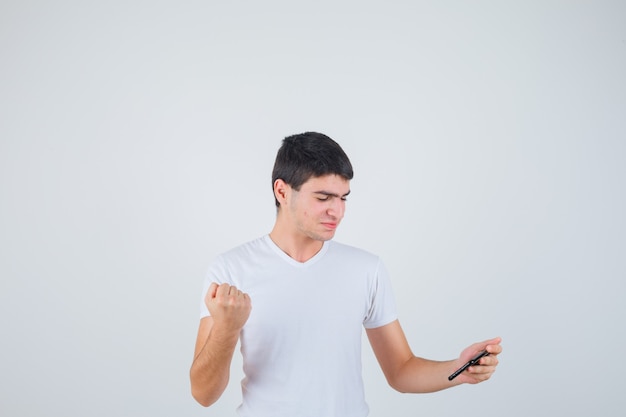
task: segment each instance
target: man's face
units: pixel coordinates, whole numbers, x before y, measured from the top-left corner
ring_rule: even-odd
[[[332,239],[338,226],[343,218],[345,211],[346,197],[350,192],[349,181],[340,176],[333,175],[314,177],[305,182],[298,192],[292,188],[285,208],[288,212],[296,231],[314,240],[325,241]]]

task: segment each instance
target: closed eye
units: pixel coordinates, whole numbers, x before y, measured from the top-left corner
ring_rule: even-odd
[[[319,201],[327,201],[331,198],[339,198],[343,201],[347,201],[347,197],[349,194],[349,192],[341,196],[337,194],[324,192],[318,192],[316,198]]]

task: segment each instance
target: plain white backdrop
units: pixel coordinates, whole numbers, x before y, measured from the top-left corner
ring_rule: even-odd
[[[332,1],[208,1],[5,1],[0,4],[0,413],[4,416],[232,416],[239,402],[240,358],[235,358],[230,385],[218,404],[206,410],[192,401],[188,379],[198,321],[202,282],[207,266],[216,254],[268,232],[275,219],[270,174],[275,154],[284,136],[309,130],[326,133],[342,144],[356,168],[347,214],[336,239],[380,254],[391,272],[401,320],[415,354],[435,359],[451,359],[472,342],[502,335],[504,350],[498,371],[489,382],[427,395],[397,394],[387,386],[368,345],[364,348],[363,367],[371,416],[619,416],[626,405],[622,392],[626,341],[623,322],[626,269],[626,4],[621,1]]]

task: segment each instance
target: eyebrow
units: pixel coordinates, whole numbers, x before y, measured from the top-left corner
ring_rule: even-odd
[[[348,191],[348,192],[341,196],[338,194],[326,191],[321,190],[319,191],[312,192],[315,194],[320,194],[326,196],[335,197],[339,198],[340,197],[346,197],[350,194],[351,190]]]

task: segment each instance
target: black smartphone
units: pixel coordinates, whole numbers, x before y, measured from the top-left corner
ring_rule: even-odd
[[[450,381],[457,377],[458,375],[464,371],[469,367],[476,364],[482,357],[489,355],[489,351],[483,350],[473,357],[470,360],[448,377],[449,382]]]

